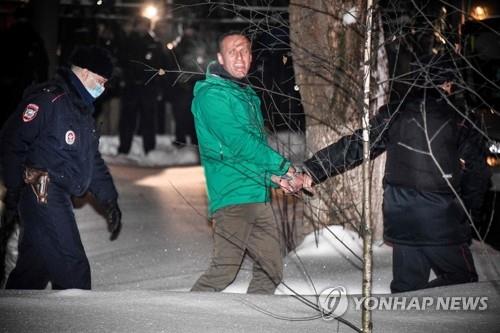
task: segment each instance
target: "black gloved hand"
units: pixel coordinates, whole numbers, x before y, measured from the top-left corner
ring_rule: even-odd
[[[110,241],[116,240],[121,230],[122,225],[121,222],[121,218],[122,214],[116,201],[109,201],[106,207],[106,219],[108,227],[108,231],[110,232]]]

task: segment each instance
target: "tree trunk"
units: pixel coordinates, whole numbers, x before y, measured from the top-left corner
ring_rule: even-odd
[[[293,0],[290,4],[290,34],[297,85],[299,86],[306,117],[306,133],[307,149],[309,155],[361,127],[361,114],[363,102],[362,55],[364,40],[365,2],[361,0],[339,1]],[[306,210],[306,219],[314,225],[337,224],[348,225],[359,232],[362,218],[362,168],[357,168],[329,180],[318,187],[316,196]],[[385,163],[385,157],[371,163],[371,185],[372,193],[371,204],[373,209],[372,218],[374,229],[374,240],[382,239],[382,220],[381,207],[383,170]],[[383,43],[375,42],[375,47]]]

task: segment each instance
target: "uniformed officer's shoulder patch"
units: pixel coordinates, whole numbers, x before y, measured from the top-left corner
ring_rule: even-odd
[[[31,103],[27,105],[24,111],[22,116],[23,122],[29,122],[33,120],[36,116],[38,112],[39,108],[39,107],[37,104]]]

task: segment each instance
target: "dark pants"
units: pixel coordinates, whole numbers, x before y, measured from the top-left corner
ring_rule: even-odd
[[[443,246],[410,246],[394,244],[393,249],[393,280],[391,283],[391,292],[395,293],[455,284],[472,282],[476,282],[478,278],[475,268],[472,255],[467,244],[463,244]],[[429,278],[431,269],[434,271],[437,278],[429,282]]]
[[[278,230],[270,204],[258,203],[260,204],[248,204],[236,205],[223,208],[216,212],[214,216],[215,222],[213,255],[209,269],[200,277],[191,290],[196,291],[221,291],[235,280],[246,251],[254,261],[253,274],[247,293],[273,294],[282,277],[283,268]]]
[[[120,144],[118,153],[129,154],[134,134],[136,132],[137,122],[139,119],[139,131],[143,139],[143,148],[145,153],[147,153],[155,148],[156,142],[156,113],[157,103],[154,89],[148,86],[133,86],[125,89],[121,99],[121,111],[119,123]]]
[[[191,110],[191,104],[193,97],[193,90],[194,84],[190,84],[188,87],[180,87],[175,90],[175,95],[172,99],[172,109],[175,120],[175,144],[179,146],[185,146],[188,142],[186,138],[188,136],[190,137],[192,145],[197,145],[198,143],[194,123],[194,119]]]
[[[23,232],[19,246],[19,255],[15,269],[11,272],[6,285],[6,289],[44,289],[50,280],[53,289],[68,289],[72,288],[85,289],[91,289],[91,277],[89,263],[84,250],[74,216],[72,203],[69,195],[54,184],[49,184],[48,205],[39,204],[31,188],[27,186],[23,191],[19,206],[20,217],[23,224]]]

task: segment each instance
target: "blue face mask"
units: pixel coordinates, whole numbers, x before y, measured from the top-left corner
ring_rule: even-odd
[[[93,88],[89,88],[85,87],[86,89],[89,93],[94,99],[98,98],[105,90],[104,86],[100,84],[94,79],[94,80],[96,84]]]

